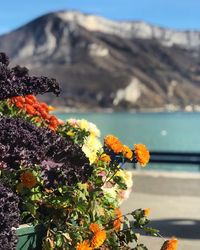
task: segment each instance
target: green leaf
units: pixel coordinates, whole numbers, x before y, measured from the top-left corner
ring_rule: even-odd
[[[159,236],[158,233],[159,235],[159,230],[149,227],[145,227],[144,230],[148,235],[155,236]]]
[[[59,234],[57,234],[55,238],[55,242],[57,247],[61,247],[63,243],[63,240],[61,235]]]

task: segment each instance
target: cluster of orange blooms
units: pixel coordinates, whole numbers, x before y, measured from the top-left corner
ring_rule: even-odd
[[[113,152],[117,154],[122,153],[122,155],[126,158],[130,160],[132,160],[133,156],[133,151],[127,146],[122,144],[118,138],[112,135],[109,135],[104,138],[104,142],[105,146],[112,150]],[[150,156],[149,152],[147,149],[145,145],[141,144],[135,144],[134,147],[134,153],[136,160],[141,164],[139,165],[144,166],[149,162]]]
[[[97,249],[101,246],[102,246],[106,238],[106,234],[105,230],[101,229],[99,225],[96,223],[92,223],[89,228],[90,230],[93,234],[92,240],[91,241],[87,240],[85,240],[77,245],[76,250],[90,250]]]
[[[56,130],[58,126],[60,123],[58,119],[54,116],[49,114],[49,111],[53,110],[52,107],[48,106],[46,103],[37,101],[36,97],[32,95],[26,95],[25,97],[21,96],[11,98],[11,104],[13,104],[18,108],[24,110],[30,117],[35,116],[37,122],[41,122],[44,121],[45,125],[46,123],[48,127],[53,130]]]

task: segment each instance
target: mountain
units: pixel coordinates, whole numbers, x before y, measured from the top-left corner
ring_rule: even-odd
[[[93,15],[88,15],[78,12],[62,12],[51,13],[38,18],[12,32],[0,36],[0,51],[4,51],[12,58],[13,62],[28,66],[33,74],[53,76],[60,81],[63,92],[60,98],[52,100],[51,96],[43,97],[47,101],[60,106],[66,106],[71,108],[84,109],[113,108],[118,110],[125,109],[182,109],[189,109],[191,105],[197,109],[200,105],[200,31],[177,31],[158,27],[142,22],[117,22]]]

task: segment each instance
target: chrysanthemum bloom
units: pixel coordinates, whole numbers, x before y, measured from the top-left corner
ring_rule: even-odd
[[[92,247],[91,249],[90,244],[88,240],[84,240],[83,242],[77,244],[76,250],[92,250]]]
[[[84,141],[84,145],[82,146],[82,150],[89,159],[90,163],[92,164],[96,161],[97,157],[97,153],[102,150],[102,145],[99,139],[93,135],[89,135]]]
[[[91,246],[95,249],[96,249],[103,245],[103,244],[106,239],[106,232],[104,230],[100,230],[102,231],[99,231],[96,233],[94,235],[91,242]]]
[[[30,172],[28,171],[23,173],[22,173],[20,177],[20,179],[23,185],[24,186],[28,188],[31,188],[35,186],[36,184],[36,180],[35,176]]]
[[[122,153],[124,157],[130,160],[133,158],[133,152],[132,151],[128,146],[124,145],[123,144],[123,148]]]
[[[104,139],[104,143],[106,147],[110,148],[113,152],[117,154],[122,152],[123,148],[123,146],[121,142],[120,142],[118,138],[112,135],[107,135]]]
[[[101,230],[100,226],[96,223],[91,223],[89,229],[89,230],[95,234],[96,233],[99,231],[101,231]]]
[[[178,240],[176,238],[172,238],[172,239],[165,241],[162,247],[161,246],[161,250],[177,250],[178,244]]]
[[[140,164],[142,166],[144,166],[149,162],[150,156],[149,152],[145,145],[141,144],[135,144],[134,147],[134,151],[136,159]]]
[[[146,208],[142,211],[144,211],[144,216],[148,217],[150,214],[150,208]]]
[[[113,225],[114,229],[117,231],[119,231],[121,227],[122,221],[122,213],[120,209],[118,208],[116,209],[115,210],[116,220],[114,220]]]
[[[101,155],[100,160],[106,163],[110,164],[111,160],[110,156],[104,153],[104,154]]]

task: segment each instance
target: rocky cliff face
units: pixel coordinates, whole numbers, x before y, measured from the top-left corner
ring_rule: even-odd
[[[114,22],[101,17],[74,12],[58,12],[43,16],[8,34],[0,35],[0,50],[6,52],[15,62],[26,65],[36,74],[45,74],[57,78],[62,84],[63,93],[57,105],[62,105],[79,108],[96,108],[139,109],[178,107],[184,108],[189,105],[200,105],[200,91],[199,87],[200,81],[200,32],[190,31],[182,32],[153,26],[143,22]],[[47,100],[52,102],[50,95]]]

